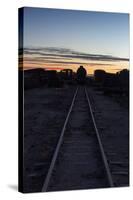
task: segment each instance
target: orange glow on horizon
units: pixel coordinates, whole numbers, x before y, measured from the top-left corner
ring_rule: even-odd
[[[69,61],[64,59],[59,59],[61,60],[55,59],[54,61],[52,60],[42,59],[38,60],[38,58],[34,57],[30,57],[24,56],[23,58],[20,54],[19,61],[19,67],[23,68],[24,70],[29,69],[39,68],[43,68],[47,70],[55,70],[59,71],[63,69],[72,69],[75,73],[81,64],[86,70],[88,75],[93,75],[95,70],[100,69],[105,71],[109,73],[115,73],[122,70],[123,69],[129,69],[129,61],[110,61],[92,60],[84,60],[77,58],[79,59],[73,59]]]
[[[83,67],[87,70],[87,74],[93,75],[95,70],[99,69],[104,70],[109,73],[115,73],[121,70],[126,68],[129,69],[129,63],[124,63],[126,64],[121,63],[117,64],[117,63],[113,65],[114,64],[107,64],[107,65],[103,63],[104,64],[100,63],[94,64],[95,63],[84,64],[80,63],[82,64],[64,64],[58,63],[60,64],[56,63],[38,63],[38,65],[35,63],[29,63],[25,61],[23,62],[25,63],[21,63],[20,61],[19,67],[22,67],[25,71],[26,69],[39,68],[43,68],[47,70],[55,70],[59,71],[63,69],[69,69],[67,68],[74,70],[72,71],[76,72],[79,66],[82,65],[83,65]]]

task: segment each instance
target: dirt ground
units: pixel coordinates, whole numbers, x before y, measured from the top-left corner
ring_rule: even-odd
[[[25,91],[24,96],[24,192],[40,192],[43,183],[55,148],[67,113],[75,90],[75,86],[70,86],[72,87],[67,87],[58,89],[54,88],[38,88]],[[128,158],[129,136],[129,116],[128,109],[122,108],[119,104],[109,97],[105,96],[102,92],[93,90],[89,88],[88,90],[93,97],[93,110],[96,120],[102,141],[109,164],[115,185],[116,186],[128,186],[129,182],[128,178],[129,170]]]
[[[98,128],[102,141],[112,174],[115,185],[116,186],[128,186],[129,184],[129,113],[128,108],[123,107],[116,101],[112,98],[104,95],[103,92],[94,90],[95,89],[89,89],[91,95],[92,93],[93,99],[93,109]]]
[[[39,192],[42,185],[50,163],[51,157],[56,146],[60,132],[62,127],[69,107],[74,93],[75,89],[74,87],[70,88],[65,88],[61,89],[51,88],[38,88],[25,91],[24,98],[24,192]]]

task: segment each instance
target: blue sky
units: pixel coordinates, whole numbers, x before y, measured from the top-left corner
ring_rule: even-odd
[[[24,48],[44,48],[48,47],[53,48],[69,49],[78,52],[89,54],[107,55],[110,56],[124,58],[129,58],[129,15],[122,13],[112,13],[98,12],[82,11],[66,10],[54,9],[34,8],[30,8],[26,7],[24,10]]]

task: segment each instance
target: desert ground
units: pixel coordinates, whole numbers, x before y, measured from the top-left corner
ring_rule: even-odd
[[[52,156],[56,147],[57,142],[72,99],[76,86],[68,86],[61,88],[48,88],[44,87],[31,89],[24,92],[24,174],[24,192],[40,192],[41,188],[46,176]],[[103,145],[109,164],[115,185],[116,187],[123,186],[128,186],[129,182],[128,178],[129,170],[128,162],[129,160],[128,156],[129,152],[129,116],[128,109],[122,106],[119,102],[112,98],[106,95],[101,91],[97,90],[93,88],[88,88],[89,92],[92,96],[92,103],[93,111]]]

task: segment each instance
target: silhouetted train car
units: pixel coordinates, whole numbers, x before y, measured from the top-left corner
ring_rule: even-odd
[[[96,70],[94,74],[94,78],[95,82],[99,84],[99,86],[102,86],[102,90],[103,90],[105,94],[116,94],[120,95],[126,93],[124,94],[128,94],[129,90],[129,71],[126,69],[125,69],[121,71],[116,73],[116,74],[111,73],[107,73],[103,70]]]
[[[86,83],[86,77],[87,73],[86,69],[82,66],[80,66],[77,70],[77,83],[81,85],[87,84]]]
[[[60,71],[60,75],[62,79],[67,80],[72,80],[73,78],[73,70],[69,69],[64,69]]]
[[[43,86],[44,82],[45,72],[45,70],[40,68],[35,68],[37,69],[24,70],[24,87],[25,89],[29,89]]]
[[[93,86],[97,88],[98,90],[102,90],[103,85],[105,77],[106,72],[103,70],[102,70],[98,69],[100,70],[95,70],[94,73]]]
[[[117,75],[119,78],[120,84],[122,89],[124,93],[128,93],[129,91],[129,70],[125,69],[121,70],[121,71],[117,73]]]
[[[56,70],[48,70],[47,72],[46,70],[47,83],[48,87],[63,87],[63,82],[58,75],[58,74]]]
[[[68,84],[72,85],[70,84],[75,84],[76,75],[75,74],[72,69],[64,69],[59,72],[59,76],[64,83]]]
[[[122,86],[126,88],[127,87],[129,87],[129,70],[125,69],[124,69],[119,72],[118,73],[119,79]]]
[[[98,83],[103,84],[105,77],[106,72],[103,70],[95,70],[94,75],[94,80]]]

